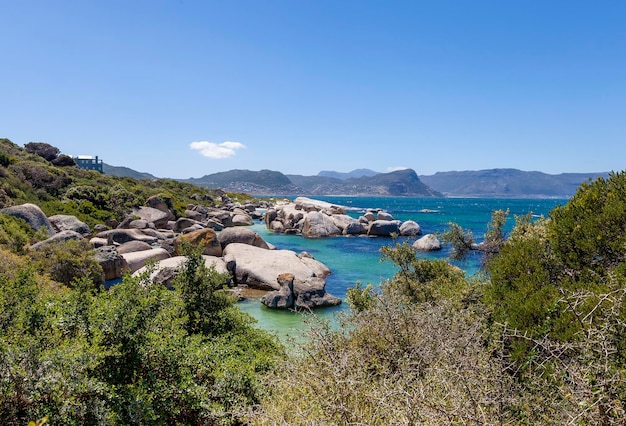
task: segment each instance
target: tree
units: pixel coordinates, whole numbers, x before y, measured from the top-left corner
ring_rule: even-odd
[[[38,155],[47,160],[48,161],[52,161],[56,159],[60,152],[59,149],[49,144],[41,142],[28,142],[24,147],[27,152]]]

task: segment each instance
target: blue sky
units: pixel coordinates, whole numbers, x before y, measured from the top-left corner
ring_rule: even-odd
[[[162,177],[187,178],[233,169],[269,169],[291,174],[313,175],[322,170],[349,171],[361,167],[383,172],[407,166],[424,175],[442,171],[507,167],[551,173],[623,170],[626,164],[626,1],[464,1],[221,0],[40,0],[0,1],[0,97],[0,134],[21,146],[33,140],[49,143],[70,155],[97,155],[109,164],[129,167]]]

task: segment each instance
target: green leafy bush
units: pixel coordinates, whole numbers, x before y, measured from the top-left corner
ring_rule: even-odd
[[[185,296],[178,290],[171,291],[162,286],[149,284],[147,274],[141,277],[125,277],[124,281],[107,291],[95,287],[89,279],[73,280],[73,287],[55,291],[47,290],[34,269],[18,262],[10,274],[0,274],[0,409],[0,416],[5,424],[26,424],[31,419],[49,418],[50,424],[76,425],[91,424],[215,424],[238,425],[253,405],[258,404],[263,391],[260,376],[271,368],[281,352],[274,338],[251,327],[251,319],[240,312],[230,303],[211,310],[212,324],[223,325],[206,334],[202,328],[189,331],[189,314],[198,319],[190,304],[203,309],[216,296],[200,290],[194,297]],[[194,277],[195,282],[208,281],[214,289],[219,281],[213,271],[189,265],[187,276]]]
[[[24,220],[3,214],[0,214],[0,246],[5,247],[14,253],[23,254],[26,252],[26,246],[30,244],[35,235],[35,234],[31,227],[27,225]]]
[[[86,240],[81,239],[47,244],[37,250],[32,252],[32,257],[40,271],[49,275],[51,279],[66,285],[73,285],[75,280],[86,279],[95,285],[99,284],[103,282],[103,272],[102,268],[95,258],[93,249]]]

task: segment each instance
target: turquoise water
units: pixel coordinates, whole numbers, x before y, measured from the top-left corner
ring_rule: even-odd
[[[509,209],[510,215],[505,229],[509,231],[514,223],[514,215],[524,215],[531,212],[535,217],[547,216],[554,207],[564,204],[567,200],[559,199],[491,199],[469,198],[415,198],[334,196],[315,198],[351,208],[349,214],[357,218],[366,208],[381,208],[392,214],[397,220],[413,220],[420,224],[423,234],[445,232],[450,221],[472,231],[477,241],[481,241],[493,211]],[[348,288],[354,286],[357,281],[377,285],[394,275],[394,267],[390,262],[380,262],[380,247],[393,244],[392,239],[361,237],[338,237],[323,239],[308,239],[295,235],[275,234],[268,231],[262,223],[250,227],[279,249],[288,249],[296,252],[307,251],[330,268],[332,273],[327,279],[326,289],[330,293],[343,299]],[[258,322],[257,326],[277,334],[281,338],[287,336],[300,337],[306,327],[303,316],[292,312],[276,311],[265,308],[258,300],[248,300],[239,305],[241,309],[254,317]],[[315,314],[334,323],[335,314],[349,308],[344,303],[338,307],[317,310]],[[474,256],[457,265],[471,274],[479,268],[479,256]],[[418,254],[427,258],[446,258],[449,254],[448,247],[439,252]]]

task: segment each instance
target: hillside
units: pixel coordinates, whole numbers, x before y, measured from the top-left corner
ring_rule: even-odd
[[[104,163],[103,164],[103,172],[107,175],[122,177],[130,177],[136,179],[158,179],[150,173],[143,172],[139,172],[127,167],[119,166],[114,166]]]
[[[339,179],[334,177],[316,176],[285,175],[277,171],[263,170],[259,171],[241,170],[232,170],[213,174],[197,179],[188,179],[183,181],[208,188],[220,188],[225,190],[263,195],[356,195],[405,196],[440,196],[440,194],[424,185],[413,170],[404,170],[371,176],[362,176],[358,178]]]
[[[566,173],[555,175],[534,171],[523,171],[515,169],[487,169],[489,170],[439,172],[429,176],[420,176],[421,181],[446,196],[469,197],[513,197],[566,198],[571,197],[582,182],[599,177],[608,177],[608,173]]]
[[[78,168],[69,156],[60,154],[56,148],[44,143],[40,152],[30,152],[6,139],[0,139],[0,208],[27,203],[37,204],[47,215],[60,214],[73,215],[91,226],[109,221],[119,221],[134,207],[144,205],[149,197],[157,195],[165,200],[177,215],[182,215],[189,204],[201,200],[207,204],[220,200],[221,194],[216,191],[169,179],[151,179],[114,176]],[[227,195],[235,200],[242,195],[231,193]],[[115,171],[126,171],[131,169],[115,167]]]
[[[224,190],[258,194],[297,194],[302,191],[292,183],[289,178],[280,172],[268,170],[253,171],[247,170],[238,170],[233,170],[206,175],[200,178],[187,179],[182,181],[199,186],[212,189],[220,188]]]

